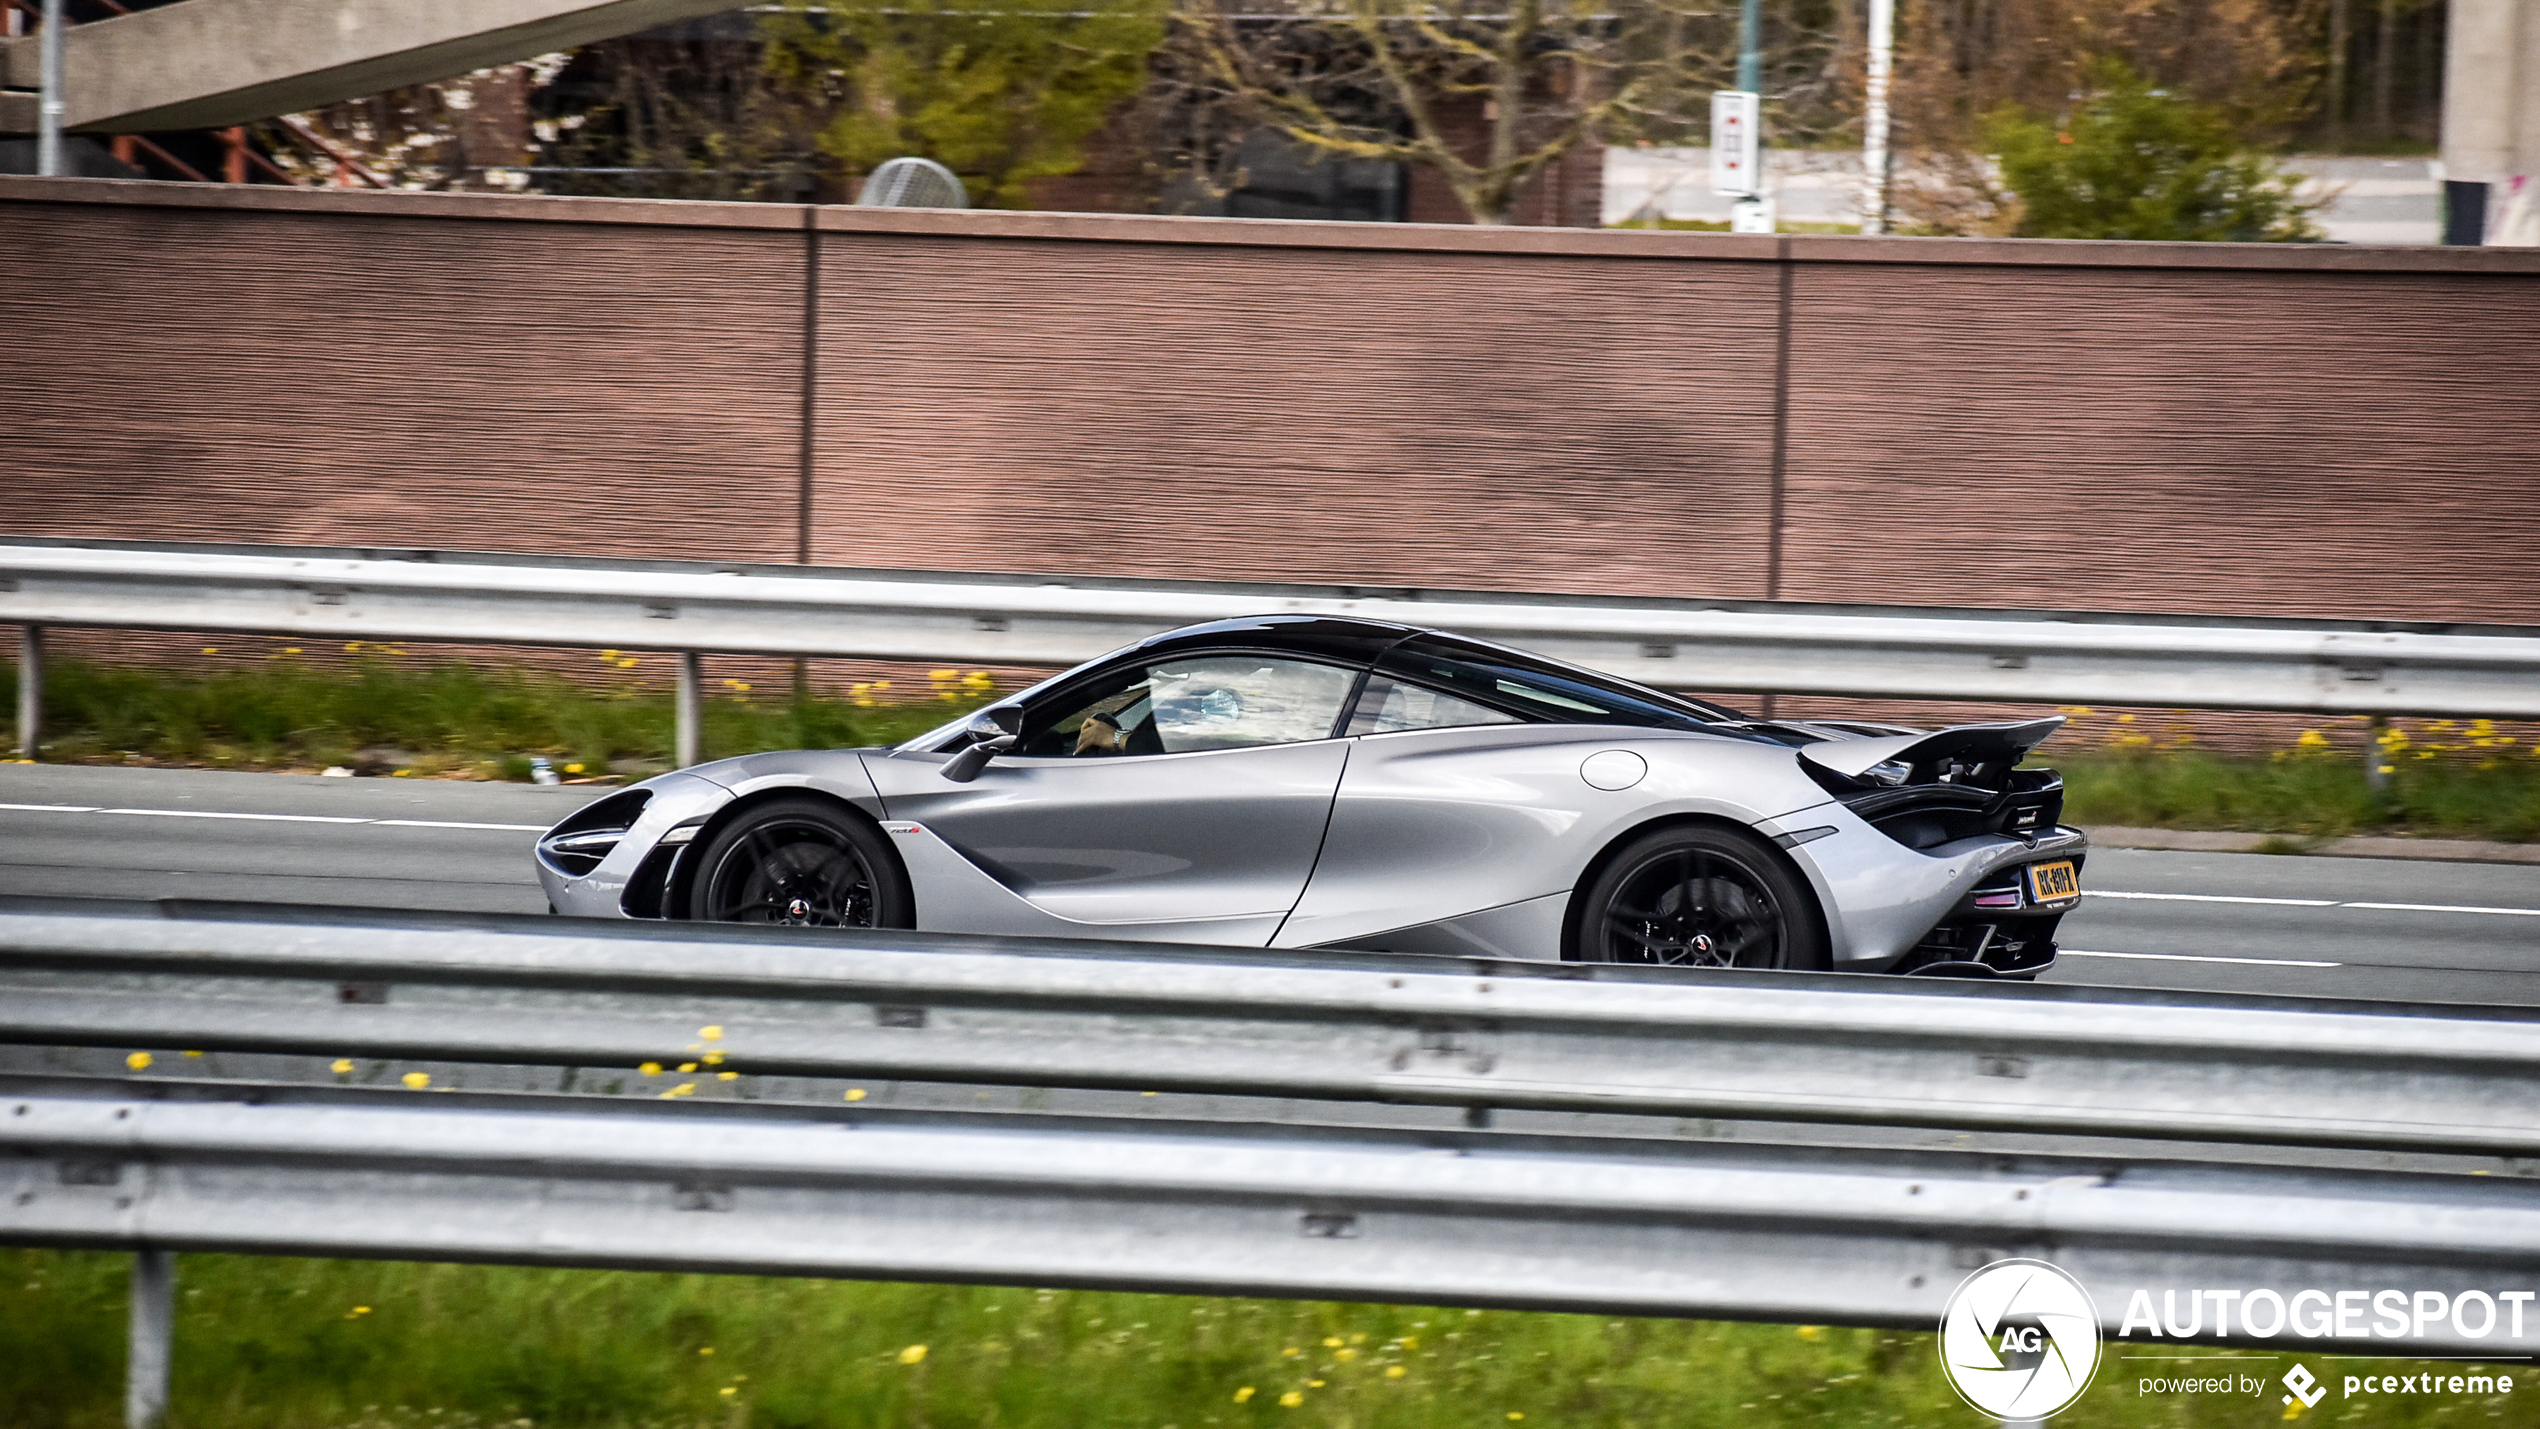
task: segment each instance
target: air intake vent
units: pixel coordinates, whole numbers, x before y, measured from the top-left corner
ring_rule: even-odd
[[[538,845],[538,856],[550,867],[569,877],[580,878],[592,873],[622,839],[649,802],[650,790],[634,790],[604,798],[570,815],[541,838]]]

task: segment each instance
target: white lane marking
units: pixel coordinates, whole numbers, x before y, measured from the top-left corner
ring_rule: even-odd
[[[2344,966],[2339,962],[2304,960],[2256,958],[2205,955],[2188,955],[2061,949],[2058,956],[2123,959],[2179,961],[2199,963],[2218,963],[2319,968],[2331,968]]]
[[[2339,906],[2363,909],[2509,915],[2514,916],[2540,916],[2540,908],[2526,908],[2362,902],[2343,904]]]
[[[367,824],[375,821],[357,817],[156,809],[126,808],[109,808],[96,811],[113,815],[131,815],[341,824]]]
[[[548,825],[405,819],[375,819],[359,817],[212,811],[0,803],[0,811],[18,811],[151,816],[401,827],[544,833]]]
[[[2140,892],[2089,889],[2083,891],[2086,897],[2151,900],[2322,907],[2340,906],[2336,900],[2321,900],[2246,896]]]
[[[2323,900],[2102,890],[2084,890],[2084,897],[2099,898],[2346,908],[2369,910],[2540,916],[2540,908],[2524,908],[2377,902],[2346,902]]]

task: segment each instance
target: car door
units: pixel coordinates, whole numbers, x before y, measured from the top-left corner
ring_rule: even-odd
[[[1262,943],[1300,896],[1314,864],[1347,753],[1334,728],[1360,673],[1355,669],[1289,655],[1220,651],[1181,654],[1130,665],[1028,719],[1017,751],[994,759],[969,784],[945,781],[932,764],[895,760],[883,796],[891,818],[920,824],[1013,893],[1054,917],[1131,936],[1162,936],[1190,925],[1229,924],[1227,941]]]

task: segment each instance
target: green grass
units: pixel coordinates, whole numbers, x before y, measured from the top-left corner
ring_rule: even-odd
[[[245,768],[363,767],[366,772],[473,773],[480,777],[526,779],[532,753],[600,772],[617,760],[668,767],[675,722],[671,692],[624,677],[589,684],[534,670],[460,663],[420,667],[379,655],[349,661],[307,662],[292,657],[210,672],[105,666],[64,659],[49,668],[45,693],[46,758],[65,761],[132,760]],[[991,689],[974,678],[939,682],[912,701],[893,703],[887,690],[805,700],[725,681],[705,703],[704,741],[710,757],[776,749],[893,743],[916,734],[983,700]],[[16,674],[12,666],[1,683],[13,708]]]
[[[387,653],[321,663],[290,656],[222,670],[194,671],[57,662],[47,682],[48,760],[119,760],[245,768],[349,767],[525,780],[532,753],[594,773],[667,768],[673,732],[672,695],[623,674],[632,659],[608,654],[609,677],[596,683],[511,666],[414,665]],[[2318,742],[2263,755],[2222,754],[2131,733],[2134,722],[2070,732],[2040,753],[2068,779],[2067,817],[2075,823],[2259,832],[2297,841],[2373,832],[2540,842],[2540,764],[2531,747],[2484,726],[2404,720],[2385,758],[2395,770],[2387,796],[2367,787],[2361,751]],[[803,699],[726,680],[706,703],[705,743],[710,757],[778,749],[898,743],[994,695],[986,675],[944,672],[917,691],[858,686],[845,694]],[[15,669],[0,677],[0,702],[14,699]]]
[[[2540,761],[2519,750],[2507,757],[2473,758],[2442,752],[2427,760],[2409,754],[2392,762],[2391,790],[2385,796],[2368,787],[2361,754],[2303,750],[2278,756],[2230,756],[2191,750],[2041,754],[2040,761],[2062,771],[2067,783],[2066,821],[2074,824],[2245,831],[2319,838],[2379,833],[2527,842],[2540,841]]]
[[[1031,1290],[183,1255],[170,1429],[517,1429],[867,1429],[1110,1429],[1114,1426],[1315,1429],[1652,1429],[1656,1426],[1986,1426],[1945,1387],[1929,1334],[1530,1313]],[[119,1423],[127,1257],[112,1253],[0,1250],[0,1413],[14,1429],[109,1429]],[[2139,1397],[2123,1362],[2112,1360],[2058,1427],[2280,1425],[2276,1398]],[[2493,1401],[2436,1397],[2341,1404],[2333,1392],[2307,1419],[2380,1425],[2456,1422],[2540,1424],[2540,1394],[2524,1390]],[[2236,1364],[2282,1374],[2290,1357]]]

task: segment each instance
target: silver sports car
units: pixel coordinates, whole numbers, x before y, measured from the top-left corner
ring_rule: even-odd
[[[753,754],[659,776],[583,807],[540,839],[536,866],[556,912],[571,914],[1712,966],[2033,976],[2054,961],[2056,924],[2077,902],[2085,835],[2058,824],[2063,785],[2052,770],[2017,767],[2062,719],[1927,730],[1857,722],[1766,722],[1498,645],[1379,621],[1275,615],[1198,625],[1149,638],[897,747]]]

